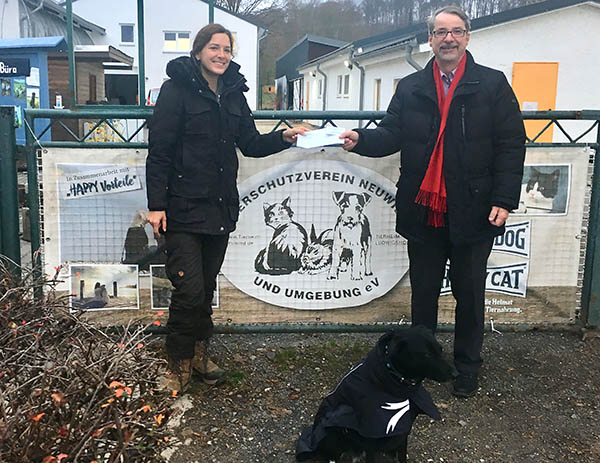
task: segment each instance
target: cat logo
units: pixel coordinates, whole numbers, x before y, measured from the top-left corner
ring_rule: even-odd
[[[263,203],[264,223],[274,231],[268,246],[260,250],[255,260],[255,269],[258,273],[272,275],[286,275],[296,271],[302,274],[314,275],[319,273],[328,272],[328,279],[338,279],[341,273],[347,272],[351,280],[362,280],[364,276],[372,276],[371,261],[371,235],[369,221],[363,210],[372,198],[367,192],[360,194],[341,192],[333,192],[333,200],[341,211],[334,226],[323,231],[317,236],[314,224],[311,224],[310,242],[304,226],[293,220],[294,212],[291,207],[291,200],[289,196],[279,203]]]
[[[275,305],[304,309],[326,309],[361,305],[381,296],[395,286],[408,270],[406,240],[395,233],[395,186],[391,181],[371,170],[342,162],[324,160],[305,160],[274,166],[240,183],[240,217],[237,232],[231,235],[227,255],[221,271],[237,287],[248,294]]]

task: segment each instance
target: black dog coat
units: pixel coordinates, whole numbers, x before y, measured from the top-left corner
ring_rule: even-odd
[[[321,441],[325,438],[328,428],[346,428],[354,431],[364,438],[376,439],[410,434],[413,423],[419,413],[424,413],[436,420],[442,419],[439,412],[428,393],[419,381],[414,385],[409,384],[391,370],[387,364],[386,353],[387,340],[385,335],[368,354],[345,375],[333,391],[324,398],[315,417],[313,426],[304,430],[297,443],[296,458],[300,461],[310,458],[315,454]]]

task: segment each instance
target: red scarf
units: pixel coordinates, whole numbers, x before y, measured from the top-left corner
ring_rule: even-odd
[[[443,168],[444,137],[447,119],[450,105],[454,91],[462,77],[464,73],[466,60],[466,53],[460,61],[451,84],[446,95],[439,67],[436,61],[433,62],[433,73],[437,95],[438,106],[441,116],[441,121],[436,143],[432,153],[426,173],[419,190],[415,202],[428,208],[427,220],[427,224],[436,227],[443,227],[447,196]]]

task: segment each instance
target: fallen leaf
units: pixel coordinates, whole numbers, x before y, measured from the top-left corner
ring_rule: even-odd
[[[176,390],[172,390],[171,396],[174,397],[176,397],[178,393],[178,391]]]
[[[64,403],[64,394],[61,392],[57,392],[50,395],[56,406],[62,405],[60,404]]]
[[[158,425],[161,425],[164,418],[164,416],[162,413],[154,417],[155,420]]]
[[[161,325],[161,322],[157,320],[156,319],[153,323],[154,325],[159,326]]]
[[[37,422],[46,414],[44,413],[39,413],[39,414],[33,417],[32,418],[33,421]]]
[[[50,456],[46,456],[42,461],[42,463],[55,463],[57,461],[56,457],[52,456],[48,455]]]
[[[158,311],[157,314],[158,316],[162,316],[164,313],[164,311]]]
[[[150,411],[151,407],[148,405],[143,406],[140,410],[143,412],[147,412]]]
[[[141,343],[138,343],[137,346],[138,349],[141,349],[145,346]]]
[[[113,381],[109,384],[109,388],[125,387],[124,386],[124,384],[118,381]]]

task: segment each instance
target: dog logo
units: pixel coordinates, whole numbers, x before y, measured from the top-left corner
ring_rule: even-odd
[[[371,261],[371,246],[372,238],[369,221],[363,211],[365,207],[371,200],[371,196],[366,193],[359,193],[333,192],[333,199],[340,211],[334,230],[332,257],[332,262],[328,276],[329,281],[338,279],[340,271],[344,271],[350,266],[350,279],[355,280],[362,280],[363,276],[372,276]]]

